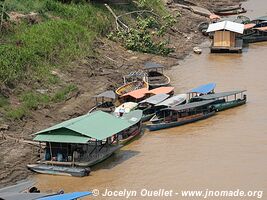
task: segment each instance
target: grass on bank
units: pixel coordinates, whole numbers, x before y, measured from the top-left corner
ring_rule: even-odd
[[[8,104],[4,103],[3,107],[6,111],[6,117],[11,120],[16,120],[21,119],[25,116],[28,115],[30,110],[35,110],[41,107],[49,106],[52,103],[58,103],[63,101],[67,99],[71,93],[77,91],[78,88],[74,85],[70,84],[65,87],[61,89],[53,94],[42,94],[37,92],[31,91],[25,91],[19,98],[21,105],[18,106],[13,108],[8,107]],[[0,99],[0,104],[1,102],[1,97]]]
[[[2,29],[0,41],[0,85],[5,84],[14,88],[18,86],[22,83],[27,84],[27,91],[21,91],[17,94],[20,101],[21,105],[17,107],[12,107],[7,99],[0,97],[0,112],[4,110],[6,118],[13,119],[20,119],[32,110],[47,104],[63,101],[69,93],[78,88],[74,85],[58,88],[55,92],[48,94],[40,94],[35,91],[40,86],[43,88],[48,88],[52,85],[58,85],[62,80],[50,73],[54,68],[61,68],[64,72],[64,67],[69,65],[70,62],[91,54],[93,54],[93,43],[97,37],[106,36],[114,24],[114,19],[107,9],[103,4],[91,3],[85,2],[64,4],[57,0],[6,0],[6,11],[26,14],[33,12],[38,13],[37,23],[32,23],[25,19],[15,23],[10,23]],[[139,6],[134,3],[127,5],[110,6],[119,14],[139,9],[151,9],[161,15],[165,15],[166,11],[163,4],[160,0],[139,0]],[[133,19],[125,19],[131,21],[130,23],[135,23]]]

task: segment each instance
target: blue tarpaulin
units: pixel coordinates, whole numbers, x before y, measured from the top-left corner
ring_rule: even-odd
[[[192,89],[191,89],[189,93],[196,93],[207,94],[214,90],[214,89],[216,86],[216,84],[214,83],[207,83],[209,84],[202,85],[196,88]]]
[[[37,199],[40,200],[72,200],[83,197],[87,196],[92,194],[92,192],[75,192],[71,193],[61,194],[49,196]]]

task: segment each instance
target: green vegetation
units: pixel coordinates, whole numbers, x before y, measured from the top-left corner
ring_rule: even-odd
[[[109,26],[108,18],[109,14],[104,6],[85,3],[81,4],[65,4],[52,0],[27,0],[23,1],[15,0],[7,0],[6,5],[6,9],[10,11],[15,11],[24,13],[33,12],[41,13],[39,23],[33,25],[26,22],[22,22],[18,25],[13,25],[13,29],[4,35],[5,40],[4,44],[0,46],[0,84],[12,82],[29,76],[25,71],[30,73],[33,77],[46,81],[52,68],[58,66],[66,64],[73,60],[91,53],[91,46],[95,37],[106,31]]]
[[[160,20],[153,16],[146,17],[142,18],[137,16],[137,22],[135,27],[128,30],[123,30],[112,32],[107,36],[114,41],[119,41],[124,44],[124,46],[128,49],[141,52],[148,53],[164,55],[168,55],[169,53],[173,52],[173,49],[167,47],[168,43],[166,40],[162,39],[168,29],[171,28],[176,21],[171,15],[166,15]]]
[[[7,98],[0,96],[0,110],[8,119],[20,119],[31,111],[50,104],[64,101],[71,93],[78,88],[74,85],[67,85],[59,77],[52,74],[55,69],[60,68],[63,72],[65,67],[69,66],[72,61],[94,54],[93,48],[93,44],[97,37],[106,36],[109,30],[111,30],[115,24],[114,19],[111,14],[103,4],[99,3],[94,3],[83,0],[71,0],[67,1],[51,0],[4,0],[0,0],[4,5],[4,12],[8,13],[12,12],[19,15],[24,14],[25,16],[13,22],[8,21],[6,17],[0,32],[0,95],[2,84],[12,88],[12,95],[19,101],[19,105],[11,105]],[[123,37],[121,41],[127,48],[138,51],[161,54],[168,54],[171,49],[165,48],[165,42],[155,43],[154,41],[155,37],[162,37],[164,30],[159,26],[168,27],[167,20],[158,21],[149,14],[137,19],[138,14],[125,16],[123,20],[133,27],[130,33],[120,33]],[[153,10],[153,12],[160,16],[168,16],[163,4],[160,0],[138,0],[126,5],[111,6],[117,14],[121,14],[140,9]],[[49,92],[46,94],[41,94],[35,91],[39,88],[46,88]],[[151,29],[157,29],[157,35],[151,35]],[[30,13],[35,13],[34,18],[28,17]],[[19,87],[23,85],[27,87]]]
[[[21,105],[18,106],[14,108],[9,108],[8,103],[4,97],[0,97],[0,107],[4,107],[4,112],[7,118],[12,120],[16,119],[20,119],[25,116],[29,114],[30,110],[34,110],[40,107],[50,106],[48,105],[52,103],[57,103],[66,100],[72,92],[77,91],[78,88],[74,85],[70,84],[56,92],[56,93],[48,95],[49,94],[42,94],[37,92],[29,91],[24,92],[19,98]]]

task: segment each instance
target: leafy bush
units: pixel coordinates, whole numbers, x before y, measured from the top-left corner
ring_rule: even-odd
[[[173,49],[167,47],[167,42],[159,38],[160,37],[164,36],[168,28],[170,28],[176,21],[172,16],[168,15],[163,18],[163,25],[157,21],[154,17],[150,17],[143,19],[139,17],[137,19],[137,25],[133,28],[128,31],[124,30],[120,31],[112,32],[108,35],[109,38],[116,41],[120,41],[128,49],[141,52],[148,53],[164,55],[168,55],[169,53],[173,52]]]

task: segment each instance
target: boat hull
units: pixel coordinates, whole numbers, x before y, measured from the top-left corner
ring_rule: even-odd
[[[244,104],[246,104],[246,99],[241,99],[243,100],[238,100],[227,102],[216,104],[213,105],[216,111],[221,111],[232,108],[243,105]]]
[[[148,88],[148,83],[145,81],[134,81],[129,83],[128,83],[124,85],[123,85],[116,90],[115,92],[118,96],[122,96],[122,95],[138,89],[145,88],[149,89]]]
[[[79,177],[88,176],[90,172],[90,168],[83,168],[60,166],[51,165],[41,164],[30,164],[32,165],[27,165],[28,169],[29,169],[32,171],[43,174],[58,175],[70,176]]]
[[[119,144],[124,145],[125,145],[130,142],[139,135],[141,134],[141,128],[139,128],[139,129],[132,133],[132,135],[127,138],[120,141]]]
[[[245,43],[254,43],[267,41],[267,35],[263,36],[255,36],[251,35],[253,36],[243,37],[244,44]]]
[[[226,11],[218,12],[214,12],[216,15],[223,16],[236,15],[248,12],[244,9],[237,9],[239,10]]]
[[[186,120],[177,122],[163,123],[147,124],[146,127],[151,131],[156,131],[162,129],[170,128],[183,125],[186,124],[191,123],[208,118],[214,115],[215,113],[215,111],[213,111],[207,114],[205,114],[201,116]]]

